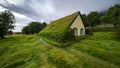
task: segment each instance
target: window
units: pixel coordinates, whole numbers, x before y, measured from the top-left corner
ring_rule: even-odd
[[[74,28],[74,35],[77,36],[77,28]]]
[[[82,27],[80,30],[80,35],[84,35],[84,29]]]

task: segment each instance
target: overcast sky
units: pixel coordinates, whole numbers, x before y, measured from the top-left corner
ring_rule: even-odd
[[[64,16],[68,15],[77,11],[80,11],[83,15],[83,13],[87,14],[91,12],[92,11],[96,11],[101,12],[106,10],[110,7],[116,4],[120,4],[120,0],[0,0],[0,12],[1,12],[7,9],[11,10],[14,15],[15,15],[16,21],[16,26],[14,31],[16,32],[21,31],[22,28],[32,21],[37,21],[41,22],[46,21],[48,23],[53,20],[57,19]]]

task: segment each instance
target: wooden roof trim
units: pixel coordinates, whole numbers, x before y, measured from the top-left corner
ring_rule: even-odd
[[[76,14],[69,24],[68,27],[70,27],[73,23],[77,17],[79,14],[80,16],[82,21],[85,28],[85,23],[84,22],[81,14],[79,10],[77,13],[76,11]]]

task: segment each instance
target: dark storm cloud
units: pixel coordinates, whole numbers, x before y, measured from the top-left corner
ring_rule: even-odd
[[[29,0],[29,3],[28,0],[24,0],[22,4],[20,5],[11,4],[9,1],[5,0],[4,0],[5,2],[5,4],[1,4],[0,2],[0,6],[1,6],[12,11],[22,14],[28,17],[30,17],[34,19],[38,18],[36,19],[38,19],[39,15],[38,17],[39,14],[35,11],[37,10],[32,9],[34,8],[34,4],[33,6],[29,6],[32,5],[32,0]]]

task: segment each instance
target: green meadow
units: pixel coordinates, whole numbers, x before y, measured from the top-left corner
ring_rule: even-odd
[[[94,35],[90,36],[85,36],[83,39],[79,38],[68,46],[64,47],[58,47],[53,45],[55,44],[49,44],[51,43],[41,41],[42,38],[38,34],[30,35],[21,35],[23,34],[13,35],[7,36],[6,39],[0,39],[0,68],[120,68],[120,41],[116,39],[116,36],[114,32],[95,32]],[[58,44],[61,45],[63,44]]]

